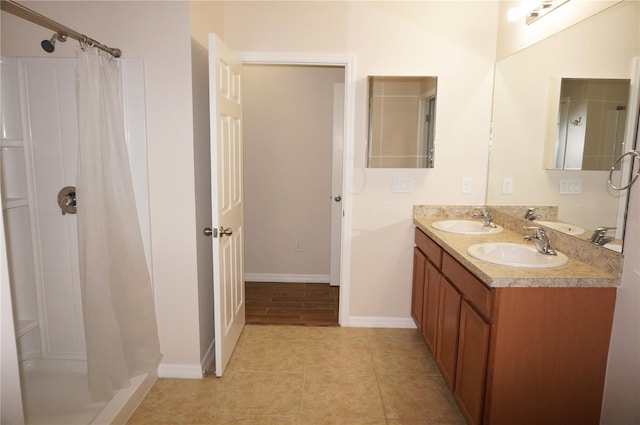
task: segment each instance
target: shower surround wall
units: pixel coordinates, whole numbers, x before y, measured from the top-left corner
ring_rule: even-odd
[[[36,226],[41,258],[41,312],[42,316],[41,327],[43,356],[50,358],[85,358],[85,347],[79,275],[77,234],[77,216],[68,214],[63,216],[57,202],[58,191],[66,186],[74,186],[76,181],[78,135],[75,96],[75,60],[28,59],[23,62],[24,92],[27,125],[30,130],[33,155],[34,203],[37,213]]]
[[[2,57],[2,75],[2,199],[19,359],[21,363],[26,420],[38,422],[43,414],[48,422],[57,420],[50,416],[64,411],[66,416],[56,416],[62,424],[82,416],[91,420],[105,404],[89,403],[86,385],[86,366],[84,362],[68,362],[86,359],[79,275],[76,215],[62,214],[57,202],[58,191],[66,186],[75,186],[77,167],[78,137],[75,78],[76,59],[47,58],[8,58]],[[148,202],[143,62],[137,59],[121,59],[126,134],[137,206],[147,261],[150,266],[150,239]],[[99,419],[127,416],[126,409],[135,407],[136,399],[144,395],[154,376],[134,378],[129,396],[118,396],[101,411]],[[41,382],[47,376],[53,379],[54,373],[58,376],[52,384],[58,388],[68,388],[64,401],[57,401],[33,386],[32,382]],[[70,368],[84,371],[85,377],[78,378],[78,373],[60,373]],[[50,371],[37,376],[46,364]],[[129,403],[123,410],[122,401]],[[56,413],[49,411],[54,405]],[[81,394],[72,400],[74,394]]]
[[[20,72],[22,91],[23,115],[26,137],[31,139],[26,145],[27,158],[32,155],[32,167],[27,166],[27,179],[31,179],[31,194],[33,232],[36,264],[40,263],[41,267],[35,267],[36,281],[40,282],[39,299],[40,326],[43,356],[48,358],[85,359],[85,347],[79,274],[77,231],[77,216],[69,214],[63,215],[57,203],[58,191],[66,186],[74,186],[77,172],[78,132],[75,87],[75,73],[76,61],[72,59],[20,59]],[[132,164],[141,165],[134,174],[139,210],[145,241],[148,249],[148,213],[146,187],[146,162],[144,144],[144,113],[138,110],[143,102],[142,61],[128,60],[123,62],[125,78],[131,90],[125,90],[129,114],[128,127],[129,137],[142,142],[132,154]],[[27,347],[20,347],[23,358],[34,356]]]

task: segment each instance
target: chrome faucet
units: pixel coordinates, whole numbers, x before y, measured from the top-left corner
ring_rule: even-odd
[[[534,234],[530,236],[525,236],[524,239],[526,241],[531,241],[535,243],[537,247],[538,252],[542,253],[542,254],[555,256],[558,254],[551,247],[550,241],[546,233],[542,228],[535,226],[529,227],[524,227],[524,229],[533,230]]]
[[[484,227],[488,227],[495,228],[497,227],[495,223],[494,224],[493,219],[488,210],[486,207],[482,207],[481,209],[480,207],[480,213],[476,214],[473,214],[473,217],[482,219],[484,223]]]
[[[528,208],[528,209],[524,217],[524,219],[529,221],[533,221],[542,217],[542,215],[540,214],[535,214],[535,211],[538,209],[536,208]]]
[[[597,227],[594,231],[589,241],[590,242],[597,245],[602,246],[610,242],[614,241],[615,237],[606,236],[606,233],[610,230],[615,230],[617,227]]]

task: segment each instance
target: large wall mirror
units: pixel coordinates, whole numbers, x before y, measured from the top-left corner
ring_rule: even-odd
[[[557,206],[557,216],[542,219],[555,220],[581,227],[585,231],[576,237],[588,239],[596,227],[616,227],[610,234],[620,242],[623,236],[628,191],[614,191],[608,185],[608,175],[616,153],[633,148],[638,117],[637,98],[640,48],[638,2],[625,2],[617,4],[575,25],[497,62],[495,76],[492,134],[487,195],[487,204],[497,206]],[[579,84],[617,80],[631,81],[631,94],[616,96],[613,110],[608,113],[609,125],[624,127],[624,136],[616,140],[619,146],[610,146],[600,143],[588,147],[582,143],[581,165],[573,167],[549,167],[549,152],[556,153],[557,129],[553,127],[552,148],[546,147],[550,132],[549,125],[557,126],[561,99],[562,82],[570,79]],[[596,160],[603,166],[584,166],[584,152],[602,149],[611,151]],[[584,130],[589,119],[584,110],[582,115],[568,114],[569,123]],[[614,174],[614,179],[628,180],[630,164],[624,164]],[[567,87],[566,91],[585,89]]]
[[[437,85],[437,77],[377,76],[368,76],[369,116],[367,166],[371,168],[433,168],[435,151],[434,144]]]

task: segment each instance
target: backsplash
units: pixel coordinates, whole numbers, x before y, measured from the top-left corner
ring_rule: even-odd
[[[623,255],[612,250],[595,245],[587,241],[549,228],[545,229],[553,248],[573,258],[620,277],[622,272],[623,260]],[[531,231],[523,227],[534,226],[535,222],[523,219],[527,207],[499,207],[487,206],[489,211],[493,218],[494,222],[515,233],[525,236],[529,235]],[[470,218],[485,206],[457,205],[414,205],[414,218]],[[557,215],[557,207],[536,207],[546,219],[554,219]]]

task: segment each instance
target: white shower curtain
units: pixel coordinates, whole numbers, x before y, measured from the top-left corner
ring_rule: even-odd
[[[125,138],[119,66],[118,62],[95,48],[88,47],[78,52],[77,89],[79,132],[79,145],[77,190],[79,257],[89,382],[92,399],[96,401],[110,400],[116,390],[128,385],[130,377],[156,370],[161,357],[150,277],[146,262],[136,207]]]

